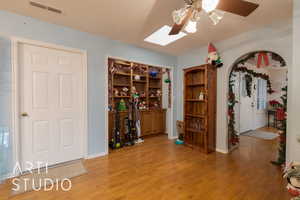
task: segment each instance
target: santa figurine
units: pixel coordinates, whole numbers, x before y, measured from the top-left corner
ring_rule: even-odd
[[[217,51],[217,50],[211,42],[210,44],[209,42],[208,51],[207,63],[212,65],[216,67],[217,68],[219,68],[223,66],[223,63],[219,54]]]

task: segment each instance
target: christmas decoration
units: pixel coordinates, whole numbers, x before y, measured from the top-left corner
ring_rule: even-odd
[[[250,97],[251,97],[252,93],[252,85],[253,79],[251,75],[247,74],[245,76],[246,88],[247,96]]]
[[[217,51],[217,50],[212,43],[209,43],[208,50],[208,54],[207,63],[212,65],[218,68],[222,67],[223,65],[221,58],[218,52]]]
[[[163,81],[166,83],[171,83],[171,80],[168,78]]]
[[[157,90],[156,92],[156,96],[159,97],[163,96],[162,95],[162,94],[161,90]]]
[[[125,99],[121,99],[118,105],[118,110],[121,111],[126,111],[127,110],[125,101],[123,100]]]
[[[137,91],[135,86],[133,86],[131,90],[132,96],[134,99],[134,101],[138,101],[139,97],[139,95]]]
[[[263,64],[263,60],[264,62],[264,66],[266,67],[270,65],[269,57],[268,56],[266,52],[261,52],[257,54],[257,68],[261,68]]]
[[[272,100],[270,101],[269,102],[270,106],[276,109],[280,106],[280,102],[276,100]]]
[[[144,98],[145,96],[146,98],[146,93],[143,91],[140,93],[140,97]]]
[[[235,122],[236,124],[235,117],[235,113],[234,108],[236,104],[237,103],[235,94],[233,89],[235,80],[232,79],[236,76],[232,71],[231,73],[231,78],[229,82],[229,87],[228,106],[228,125],[229,139],[229,143],[231,147],[232,147],[236,146],[239,142],[239,138],[235,129]]]
[[[117,89],[113,89],[113,92],[115,97],[119,96],[119,91]]]
[[[259,78],[263,79],[267,81],[267,85],[268,91],[266,91],[270,94],[273,94],[275,92],[272,88],[270,78],[267,74],[264,74],[256,72],[253,70],[251,70],[245,67],[236,67],[235,69],[234,67],[234,72],[240,72],[245,73],[249,75],[250,75],[255,78]]]
[[[120,92],[120,96],[128,96],[128,91],[130,90],[126,87],[122,88],[122,91]]]
[[[281,97],[282,103],[279,104],[278,107],[281,108],[283,113],[282,114],[281,118],[282,122],[282,125],[279,132],[280,136],[279,140],[280,138],[278,153],[278,157],[276,161],[275,161],[270,162],[275,165],[281,165],[285,164],[286,158],[286,140],[287,122],[286,118],[287,106],[287,90],[288,92],[287,86],[283,88],[282,87],[283,94]]]
[[[141,79],[140,75],[135,75],[134,78],[136,80],[141,80]]]
[[[202,92],[200,92],[199,96],[199,100],[203,101],[204,99],[204,93]]]
[[[146,103],[147,102],[143,101],[139,103],[139,110],[143,110],[147,109]]]
[[[171,108],[172,104],[171,106],[172,102],[172,92],[171,94],[172,90],[171,80],[170,73],[170,69],[166,68],[164,68],[163,71],[163,73],[167,73],[168,77],[165,79],[165,83],[166,83],[170,84],[168,86],[168,108]]]
[[[149,75],[154,78],[158,75],[158,72],[153,70],[149,72]]]
[[[288,182],[287,188],[289,193],[293,196],[292,200],[300,200],[300,163],[295,162],[291,162],[291,163],[287,165],[284,171],[284,178],[286,178]]]

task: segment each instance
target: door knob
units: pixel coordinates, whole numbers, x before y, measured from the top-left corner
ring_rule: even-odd
[[[20,115],[23,117],[28,117],[29,116],[28,113],[25,112]]]

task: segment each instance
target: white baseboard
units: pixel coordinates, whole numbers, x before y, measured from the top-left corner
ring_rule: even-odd
[[[216,153],[217,152],[225,154],[228,154],[229,153],[228,150],[218,149],[216,149]]]
[[[85,158],[87,159],[92,159],[105,156],[108,155],[108,152],[101,152],[101,153],[89,155]]]
[[[10,173],[5,175],[4,175],[0,177],[0,184],[4,182],[5,180],[10,179],[18,176],[12,173]]]
[[[172,136],[167,138],[170,140],[178,139],[178,136]]]

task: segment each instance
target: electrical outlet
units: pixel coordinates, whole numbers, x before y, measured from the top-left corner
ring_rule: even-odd
[[[298,133],[297,138],[297,140],[300,144],[300,135]]]

